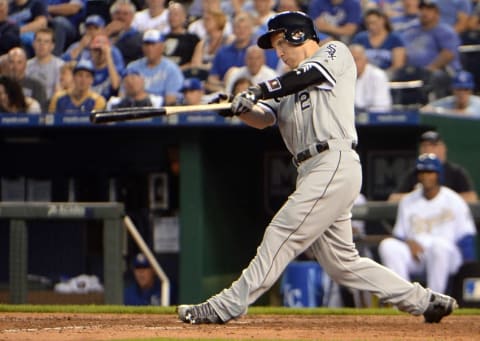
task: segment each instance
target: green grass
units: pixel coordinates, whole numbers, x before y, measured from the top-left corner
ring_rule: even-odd
[[[133,314],[175,314],[175,306],[165,307],[142,306],[138,307],[117,305],[18,305],[0,304],[0,312],[29,312],[50,313],[54,312],[63,313],[92,313]],[[349,308],[297,308],[275,307],[263,307],[255,306],[249,308],[248,314],[287,315],[287,314],[300,315],[388,315],[405,314],[393,308],[367,308],[363,309]],[[476,308],[465,308],[455,310],[454,314],[459,315],[480,315],[480,309]]]

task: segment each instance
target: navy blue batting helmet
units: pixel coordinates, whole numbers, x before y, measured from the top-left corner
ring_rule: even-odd
[[[286,41],[294,45],[301,45],[308,39],[312,39],[318,42],[319,40],[314,27],[313,21],[305,13],[298,11],[286,11],[278,14],[269,19],[268,24],[268,31],[259,37],[257,41],[258,46],[264,49],[272,49],[271,40],[271,36],[278,32],[284,32]]]
[[[419,156],[416,161],[416,165],[415,168],[417,173],[420,172],[435,172],[439,175],[439,179],[442,184],[443,180],[443,166],[441,162],[435,154],[430,153],[426,153]]]

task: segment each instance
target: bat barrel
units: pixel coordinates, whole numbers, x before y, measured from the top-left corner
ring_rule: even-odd
[[[90,121],[95,124],[99,123],[103,123],[123,121],[149,118],[158,116],[182,114],[184,113],[207,112],[211,112],[229,109],[231,104],[227,102],[222,103],[207,104],[174,106],[168,106],[159,108],[145,107],[119,108],[120,109],[104,110],[92,111],[90,115]]]
[[[124,108],[120,109],[109,110],[99,111],[93,111],[90,115],[90,121],[93,123],[106,123],[148,118],[165,115],[166,113],[165,108]]]

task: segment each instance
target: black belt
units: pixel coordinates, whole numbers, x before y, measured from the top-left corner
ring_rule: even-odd
[[[305,150],[297,154],[293,161],[297,165],[305,161],[313,156],[308,148]],[[329,149],[329,146],[327,142],[321,142],[315,145],[318,154],[319,154]],[[356,143],[352,142],[352,146],[351,144],[352,149],[356,149]]]

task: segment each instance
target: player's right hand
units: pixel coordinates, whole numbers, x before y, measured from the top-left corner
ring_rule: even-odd
[[[232,112],[236,115],[240,115],[247,112],[252,111],[253,108],[255,104],[254,98],[252,98],[251,94],[248,90],[246,91],[240,92],[239,94],[235,95],[235,96],[232,102],[231,107]]]

